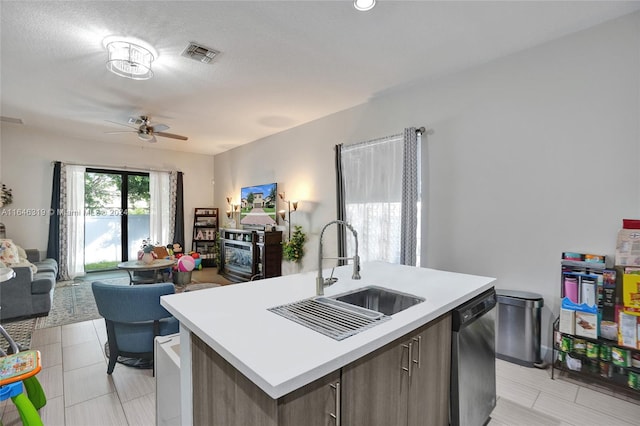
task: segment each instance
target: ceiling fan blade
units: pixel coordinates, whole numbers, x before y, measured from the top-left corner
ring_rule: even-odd
[[[112,134],[129,133],[136,133],[135,129],[130,131],[119,131],[103,132],[106,134]]]
[[[188,141],[188,137],[170,133],[162,132],[154,132],[154,135],[164,137],[182,140],[186,141],[187,139]]]
[[[128,127],[134,129],[138,130],[138,127],[133,126],[126,124],[113,121],[109,120],[105,120],[105,121],[122,126]]]
[[[156,124],[152,126],[152,128],[154,133],[162,132],[162,131],[170,129],[168,128],[170,127],[164,124]]]
[[[149,143],[156,143],[157,141],[156,137],[155,136],[154,134],[151,139],[148,140]]]

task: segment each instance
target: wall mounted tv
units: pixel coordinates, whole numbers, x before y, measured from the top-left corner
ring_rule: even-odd
[[[250,226],[271,226],[276,225],[276,213],[277,183],[266,184],[246,187],[241,188],[241,201],[240,224]]]

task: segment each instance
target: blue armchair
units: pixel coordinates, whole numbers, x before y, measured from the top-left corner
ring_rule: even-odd
[[[92,283],[92,289],[98,310],[105,319],[109,351],[109,361],[107,374],[112,374],[118,356],[143,359],[153,362],[154,336],[172,334],[179,332],[179,322],[167,311],[160,304],[160,297],[176,292],[172,283],[164,283],[140,285],[114,285],[97,281]]]

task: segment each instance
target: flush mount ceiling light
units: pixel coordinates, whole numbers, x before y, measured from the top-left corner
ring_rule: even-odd
[[[109,57],[106,65],[108,70],[120,76],[136,80],[146,80],[153,76],[151,65],[155,58],[150,50],[138,44],[123,40],[114,40],[106,44]]]
[[[376,4],[376,0],[354,0],[354,8],[359,11],[368,11],[372,9],[375,5]]]

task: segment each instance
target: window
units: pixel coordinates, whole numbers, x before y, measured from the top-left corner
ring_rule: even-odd
[[[135,259],[142,240],[150,237],[150,206],[149,173],[137,172],[91,169],[85,171],[85,232],[84,247],[85,271],[112,269],[119,263],[131,259]]]
[[[420,230],[419,212],[420,208],[418,158],[419,160],[419,135],[414,128],[407,128],[404,133],[366,142],[336,147],[336,165],[338,169],[338,205],[343,219],[352,225],[359,235],[359,254],[362,261],[379,260],[417,266],[418,237]],[[340,235],[347,246],[351,245],[350,237]],[[339,255],[351,254],[353,250],[340,249]]]

